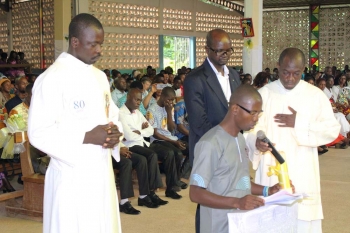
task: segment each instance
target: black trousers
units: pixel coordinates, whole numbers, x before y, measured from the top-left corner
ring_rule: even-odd
[[[151,143],[150,148],[151,149],[156,152],[158,156],[158,160],[162,162],[164,167],[164,171],[166,176],[166,182],[167,190],[171,190],[173,186],[178,185],[178,181],[179,179],[177,175],[175,159],[173,150],[159,143],[159,141],[158,141]]]
[[[159,169],[158,162],[158,157],[157,153],[149,148],[136,145],[134,146],[129,148],[130,151],[137,154],[144,156],[147,160],[148,171],[149,187],[150,190],[155,190],[155,189],[163,187],[163,185]]]
[[[152,143],[154,143],[159,144],[173,151],[175,159],[176,169],[177,178],[177,185],[182,185],[178,183],[179,179],[180,181],[181,173],[181,166],[183,158],[183,154],[184,155],[188,156],[189,154],[188,143],[181,141],[186,144],[186,148],[185,150],[181,150],[177,147],[170,143],[165,141],[156,141]]]
[[[140,195],[148,195],[150,192],[148,182],[148,172],[147,159],[143,156],[136,153],[132,153],[131,158],[126,158],[122,156],[121,157],[119,162],[116,162],[113,158],[113,167],[119,170],[120,189],[121,199],[125,199],[134,196],[132,180],[132,169],[136,169],[137,175]]]

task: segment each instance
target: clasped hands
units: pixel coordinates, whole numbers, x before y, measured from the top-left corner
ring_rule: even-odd
[[[119,131],[119,127],[112,122],[107,123],[109,124],[103,125],[99,125],[94,128],[90,131],[85,133],[84,144],[89,144],[100,145],[104,148],[113,148],[119,143],[120,139],[120,138],[123,134]]]

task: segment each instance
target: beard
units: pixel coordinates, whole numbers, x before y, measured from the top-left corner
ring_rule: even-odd
[[[18,89],[19,93],[24,94],[27,92],[24,90],[19,90]]]

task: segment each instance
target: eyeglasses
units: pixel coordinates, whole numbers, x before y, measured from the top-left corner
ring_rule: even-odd
[[[214,52],[217,56],[221,56],[226,53],[227,55],[231,55],[234,51],[235,50],[231,47],[230,49],[224,50],[215,50],[210,47],[208,47],[210,50]]]
[[[259,111],[254,111],[256,110],[253,111],[249,110],[238,104],[235,104],[238,106],[242,109],[248,113],[253,116],[257,116],[260,117],[263,112],[263,110]]]

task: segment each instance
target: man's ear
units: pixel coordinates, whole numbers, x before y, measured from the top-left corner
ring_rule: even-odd
[[[238,109],[239,107],[235,104],[234,104],[230,106],[230,111],[231,111],[233,115],[237,115],[238,113]]]
[[[79,39],[76,37],[72,37],[71,40],[71,44],[73,48],[76,48],[79,44]]]

